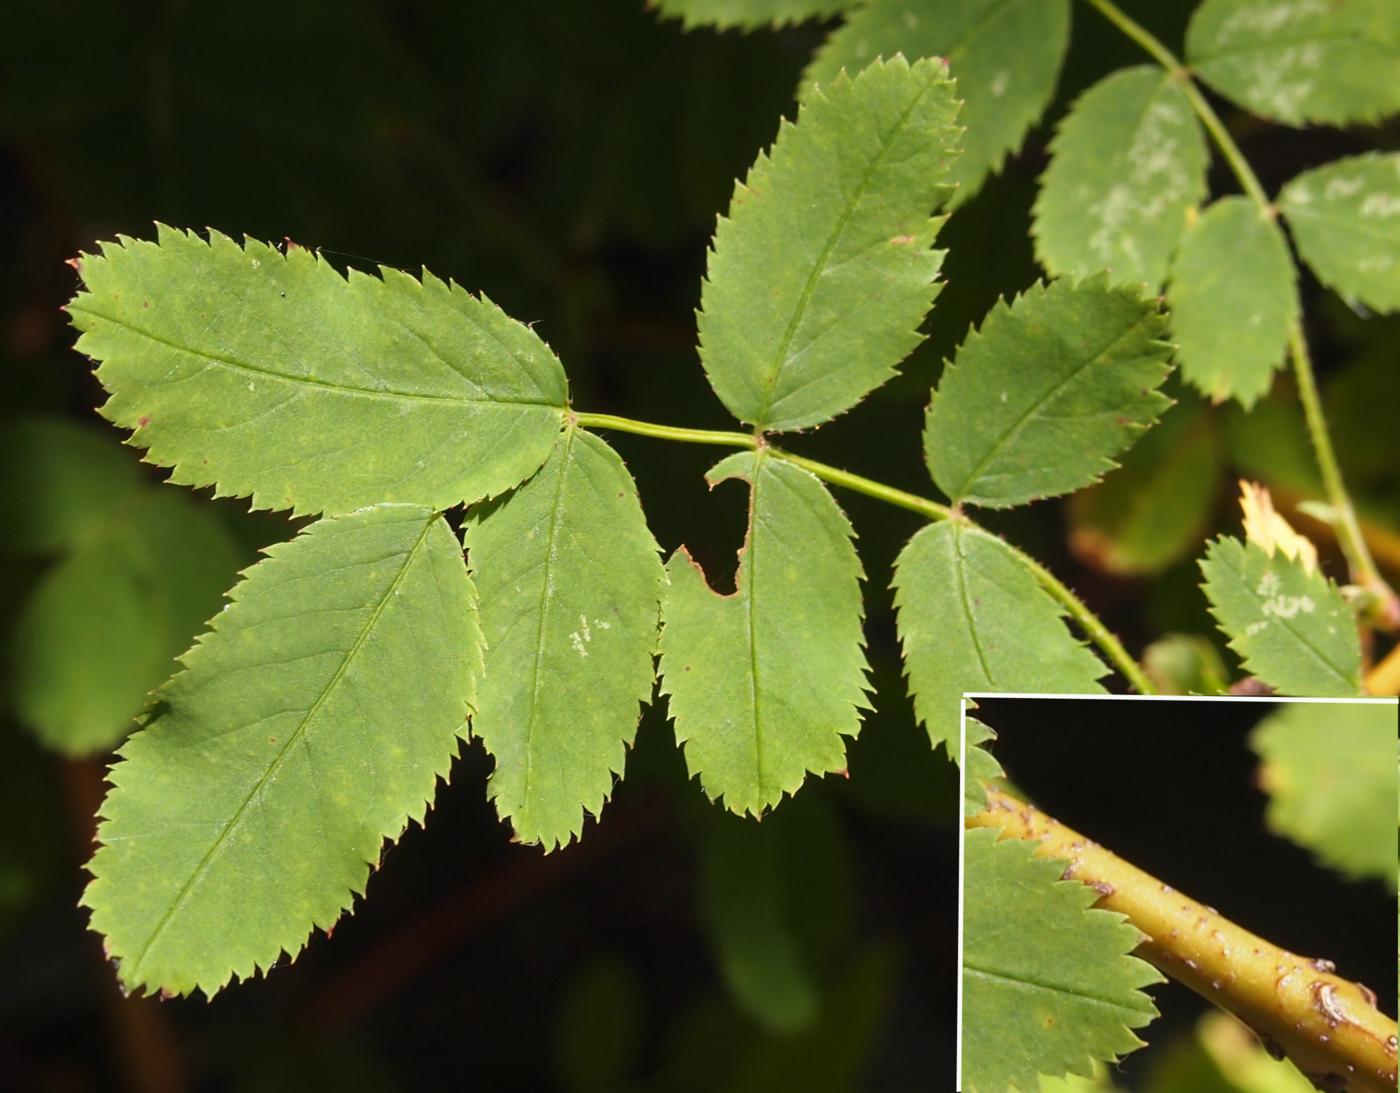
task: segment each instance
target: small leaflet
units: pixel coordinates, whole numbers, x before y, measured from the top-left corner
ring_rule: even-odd
[[[413,503],[440,510],[501,493],[532,474],[548,455],[562,420],[568,390],[561,364],[538,336],[488,301],[424,272],[421,281],[395,269],[381,268],[379,278],[352,269],[347,277],[306,248],[289,247],[285,253],[254,240],[242,244],[211,230],[208,240],[159,224],[156,243],[123,237],[78,260],[85,287],[68,305],[81,351],[100,363],[97,376],[111,397],[100,410],[158,465],[173,468],[169,481],[253,499],[253,507],[336,514],[383,502]]]
[[[1283,188],[1278,202],[1302,257],[1322,282],[1342,296],[1379,312],[1400,312],[1400,153],[1371,153],[1341,159],[1298,176]]]
[[[957,122],[963,127],[962,152],[945,179],[958,188],[949,202],[950,211],[975,196],[988,175],[997,172],[1008,154],[1018,150],[1028,129],[1038,121],[1053,98],[1069,41],[1070,0],[871,0],[853,11],[820,49],[803,75],[803,92],[829,84],[842,69],[853,75],[879,56],[944,58],[964,105]]]
[[[1298,320],[1299,306],[1293,262],[1279,226],[1245,197],[1231,196],[1214,202],[1186,232],[1172,263],[1167,299],[1171,315],[1171,335],[1177,346],[1177,360],[1183,377],[1216,404],[1232,397],[1248,409],[1269,390],[1275,372],[1285,360],[1289,327]]]
[[[651,697],[664,572],[631,476],[619,456],[601,439],[571,426],[562,432],[549,459],[531,479],[504,498],[472,510],[465,531],[470,570],[478,589],[487,654],[471,728],[496,761],[487,793],[521,840],[553,849],[581,836],[585,813],[598,817],[624,767],[626,750],[633,741],[642,704]]]
[[[931,247],[943,221],[930,215],[947,197],[946,174],[956,155],[958,103],[943,65],[930,59],[910,64],[898,57],[871,65],[853,78],[841,76],[803,101],[796,124],[784,121],[770,151],[760,155],[744,181],[736,184],[728,213],[717,222],[697,319],[702,362],[713,389],[735,417],[766,432],[786,431],[819,424],[850,408],[895,374],[896,365],[922,341],[919,326],[940,288],[936,278],[944,255]]]
[[[1186,60],[1191,69],[1219,92],[1259,116],[1292,125],[1373,123],[1400,110],[1400,6],[1389,0],[1206,0],[1194,12],[1186,35]]]
[[[1166,278],[1168,262],[1194,210],[1206,196],[1207,147],[1192,108],[1174,77],[1155,66],[1138,66],[1117,71],[1094,85],[1077,100],[1058,127],[1033,213],[1033,231],[1037,257],[1049,274],[1084,276],[1107,270],[1113,282],[1143,284],[1155,291]]]
[[[926,457],[933,479],[953,502],[1005,508],[1069,492],[1094,482],[1118,465],[1114,459],[1162,414],[1171,401],[1157,390],[1169,373],[1170,346],[1162,340],[1166,321],[1155,300],[1143,299],[1135,288],[1110,286],[1103,275],[1077,284],[1068,279],[1034,285],[1010,304],[999,302],[987,315],[980,330],[971,331],[942,376],[926,414],[924,437]]]
[[[832,17],[853,6],[859,0],[649,0],[648,5],[664,18],[679,18],[686,29],[701,27],[751,30],[764,27],[776,27]]]
[[[863,576],[850,525],[822,483],[808,472],[758,451],[732,454],[706,474],[711,486],[735,477],[750,483],[749,521],[733,594],[717,594],[682,546],[666,565],[670,584],[663,606],[661,649],[662,692],[669,696],[670,711],[691,775],[698,775],[705,794],[737,813],[759,816],[799,788],[808,773],[823,774],[846,769],[844,737],[858,734],[862,709],[868,708],[860,581]]]
[[[87,867],[93,878],[81,899],[129,990],[212,996],[232,978],[248,978],[299,952],[317,927],[328,932],[364,887],[385,846],[424,815],[459,746],[480,668],[481,640],[473,589],[455,536],[440,515],[416,506],[384,505],[321,520],[287,543],[275,545],[230,593],[230,602],[182,660],[186,668],[158,690],[143,727],[122,746],[101,811],[99,848]]]
[[[1205,579],[1203,586],[1214,614],[1231,647],[1243,658],[1245,669],[1283,695],[1354,696],[1361,691],[1360,648],[1355,618],[1337,586],[1320,572],[1310,570],[1301,562],[1234,538],[1222,537],[1211,543],[1200,565]]]
[[[926,728],[934,747],[943,742],[951,759],[957,752],[961,695],[969,691],[1103,693],[1099,679],[1108,671],[1095,655],[1067,630],[1063,611],[1003,540],[961,521],[951,520],[925,527],[912,538],[896,560],[894,578],[897,625],[916,715]]]

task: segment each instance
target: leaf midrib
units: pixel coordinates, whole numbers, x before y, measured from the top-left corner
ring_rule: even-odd
[[[346,672],[373,630],[386,606],[394,599],[395,593],[438,518],[434,512],[426,521],[418,537],[405,553],[403,563],[330,679],[287,739],[265,771],[257,780],[235,812],[225,823],[218,835],[158,922],[132,964],[132,977],[137,978],[142,964],[152,948],[191,894],[237,825],[249,806],[280,767],[294,745],[301,740],[308,727]]]
[[[1031,988],[1068,996],[1089,1003],[1109,1008],[1120,1014],[1151,1017],[1156,1010],[1148,1003],[1148,1008],[1136,1008],[1119,1001],[1080,989],[1041,981],[1020,975],[1015,975],[992,968],[984,968],[966,959],[963,963],[964,972],[991,980],[1000,984],[1011,984],[1018,988]]]
[[[285,383],[318,388],[355,397],[417,402],[436,402],[460,405],[469,404],[484,407],[539,407],[557,410],[562,408],[553,402],[535,399],[520,399],[496,396],[475,398],[458,395],[438,395],[387,388],[378,389],[358,387],[305,376],[294,376],[227,356],[181,344],[119,318],[85,307],[70,304],[69,313],[86,315],[112,324],[164,347],[212,364]]]
[[[767,418],[774,406],[776,386],[786,363],[787,353],[830,256],[870,184],[872,178],[914,110],[936,82],[927,79],[885,135],[876,156],[872,157],[811,268],[780,342],[771,359],[764,387],[764,402],[753,424],[761,430],[768,426]]]

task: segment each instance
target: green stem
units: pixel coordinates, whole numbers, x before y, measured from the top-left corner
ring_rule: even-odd
[[[1363,587],[1375,599],[1377,617],[1392,626],[1400,622],[1400,600],[1379,574],[1360,529],[1351,499],[1346,489],[1321,406],[1313,367],[1300,320],[1295,317],[1288,326],[1288,345],[1307,427],[1329,503],[1334,512],[1337,541],[1346,559],[1353,582]],[[1258,178],[1218,115],[1189,75],[1189,70],[1161,41],[1119,9],[1113,0],[1086,0],[1092,6],[1179,81],[1181,88],[1243,189],[1263,214],[1273,219],[1277,212]]]
[[[770,456],[802,468],[827,482],[936,520],[958,519],[976,527],[966,515],[946,505],[851,472],[792,453],[767,443],[755,435],[736,432],[680,428],[611,415],[575,412],[572,419],[579,426],[620,431],[661,439],[720,446],[755,449],[762,445]],[[1156,694],[1151,681],[1117,638],[1082,600],[1040,563],[1012,545],[1012,550],[1036,577],[1042,585],[1067,611],[1133,687],[1141,694]]]

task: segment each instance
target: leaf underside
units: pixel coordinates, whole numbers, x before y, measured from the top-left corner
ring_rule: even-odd
[[[1004,1093],[1009,1089],[1036,1091],[1039,1076],[1091,1075],[1093,1060],[1112,1062],[1143,1045],[1132,1030],[1152,1022],[1158,1011],[1141,988],[1165,980],[1149,964],[1130,954],[1143,936],[1119,914],[1091,908],[1099,893],[1077,881],[1060,879],[1065,863],[1032,856],[1037,844],[1021,839],[998,839],[998,830],[980,827],[964,832],[965,858],[962,1057],[964,1089],[971,1093]]]
[[[1186,226],[1188,214],[1205,198],[1208,151],[1196,118],[1176,79],[1154,65],[1122,69],[1098,82],[1074,103],[1050,144],[1051,156],[1032,215],[1037,258],[1049,274],[1085,276],[1107,269],[1115,283],[1144,283],[1154,290],[1165,280],[1169,258]]]
[[[947,194],[943,184],[957,138],[952,85],[939,62],[895,59],[870,66],[852,80],[842,76],[804,101],[796,125],[784,121],[770,153],[761,154],[745,180],[735,186],[728,215],[718,220],[697,321],[702,361],[714,391],[736,417],[764,431],[785,431],[821,423],[850,408],[894,374],[895,366],[920,343],[919,325],[939,289],[935,281],[943,255],[930,249],[942,222],[929,216]]]
[[[916,714],[928,731],[933,744],[945,743],[950,757],[957,751],[961,694],[971,691],[1067,693],[1103,693],[1099,680],[1107,669],[1065,626],[1063,611],[1004,542],[987,532],[954,520],[926,526],[909,541],[895,562],[894,580],[897,626]]]
[[[1314,852],[1322,862],[1350,878],[1373,878],[1393,885],[1397,869],[1396,839],[1397,791],[1396,774],[1397,704],[1389,703],[1287,704],[1265,719],[1251,732],[1250,745],[1262,761],[1259,784],[1270,795],[1266,818],[1270,828]]]
[[[183,658],[186,668],[160,690],[145,727],[126,743],[112,772],[84,903],[125,986],[182,995],[199,988],[210,996],[233,977],[246,978],[301,950],[313,928],[329,929],[364,886],[386,840],[395,840],[410,820],[421,822],[436,787],[455,756],[480,667],[480,638],[473,590],[455,537],[443,519],[417,506],[384,505],[316,523],[250,569],[209,631]]]
[[[1302,258],[1328,287],[1379,312],[1400,312],[1400,153],[1371,153],[1341,159],[1297,176],[1284,187],[1278,199]]]
[[[1337,586],[1319,572],[1308,573],[1300,562],[1266,552],[1257,545],[1225,536],[1212,542],[1200,564],[1205,578],[1203,587],[1218,623],[1249,672],[1285,695],[1354,696],[1360,691],[1360,648],[1354,617]]]
[[[734,594],[717,595],[683,547],[666,566],[671,583],[664,601],[661,643],[662,684],[689,769],[711,799],[721,798],[731,811],[758,815],[798,789],[808,772],[821,774],[845,769],[844,737],[858,734],[861,708],[868,708],[860,586],[862,572],[846,518],[819,479],[793,465],[745,451],[722,460],[706,476],[712,486],[731,477],[750,482],[748,533],[741,553]]]
[[[1000,301],[963,343],[943,375],[926,414],[924,438],[927,461],[934,480],[953,502],[1002,508],[1064,493],[1089,485],[1117,465],[1113,460],[1162,414],[1170,401],[1156,390],[1168,375],[1170,347],[1161,340],[1166,321],[1155,303],[1127,287],[1111,287],[1101,275],[1077,284],[1067,279],[1033,286],[1009,305]]]
[[[843,68],[852,75],[880,56],[944,58],[964,106],[958,120],[963,127],[962,152],[945,179],[957,188],[948,206],[954,209],[975,195],[988,175],[997,171],[1007,155],[1019,147],[1028,129],[1041,117],[1053,96],[1069,40],[1070,3],[1066,0],[872,0],[852,12],[820,49],[803,75],[803,92],[829,84]]]
[[[573,427],[562,432],[550,457],[531,479],[504,498],[472,512],[465,533],[471,571],[478,589],[487,654],[471,729],[497,761],[487,790],[501,816],[511,821],[519,839],[553,848],[581,835],[584,813],[599,816],[635,734],[641,704],[651,697],[664,572],[631,477],[618,455],[601,439]]]
[[[1400,7],[1391,0],[1308,0],[1298,3],[1280,3],[1276,0],[1205,0],[1194,12],[1186,35],[1186,60],[1191,69],[1219,92],[1260,116],[1293,125],[1372,123],[1400,110]]]
[[[538,336],[488,302],[425,273],[421,282],[398,270],[381,268],[381,278],[351,270],[347,279],[312,251],[290,247],[286,254],[251,239],[242,246],[214,231],[207,242],[190,233],[159,226],[157,243],[122,238],[79,260],[85,288],[69,305],[80,351],[102,363],[96,373],[110,396],[101,411],[158,465],[172,468],[171,481],[253,499],[254,506],[308,513],[342,513],[380,502],[413,503],[440,510],[502,492],[529,476],[549,454],[568,394],[562,366]]]
[[[1182,377],[1217,403],[1233,397],[1247,409],[1269,390],[1275,371],[1284,361],[1289,328],[1299,315],[1295,271],[1286,240],[1275,220],[1264,216],[1249,198],[1234,196],[1215,201],[1185,234],[1173,260],[1167,298],[1171,314],[1171,332]]]

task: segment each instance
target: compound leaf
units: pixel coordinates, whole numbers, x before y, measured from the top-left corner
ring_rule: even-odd
[[[648,0],[648,5],[665,18],[679,18],[686,29],[704,26],[750,30],[767,26],[777,27],[817,19],[827,19],[854,5],[858,0]]]
[[[174,490],[140,489],[103,514],[102,521],[86,530],[75,548],[42,575],[18,613],[11,641],[11,687],[17,713],[45,744],[65,754],[77,756],[105,752],[127,735],[151,691],[171,674],[177,656],[187,649],[206,621],[219,610],[223,592],[233,582],[242,554],[217,516]],[[67,495],[78,497],[84,488],[72,487]]]
[[[964,833],[965,848],[962,1056],[964,1089],[971,1093],[1005,1093],[1007,1089],[1035,1090],[1038,1076],[1091,1075],[1093,1060],[1113,1061],[1143,1045],[1133,1031],[1156,1018],[1157,1010],[1141,987],[1165,981],[1148,963],[1130,955],[1143,936],[1118,913],[1091,908],[1099,893],[1078,881],[1060,879],[1065,863],[1033,856],[1037,844],[1021,839],[998,840],[998,830],[977,827]]]
[[[961,694],[972,691],[1103,693],[1097,680],[1107,672],[1099,659],[1067,631],[1062,610],[1005,542],[960,520],[927,525],[910,540],[895,562],[894,581],[897,625],[917,717],[926,726],[933,744],[946,743],[950,756],[956,750]]]
[[[1203,587],[1217,621],[1248,671],[1283,694],[1330,696],[1356,695],[1360,689],[1360,648],[1354,617],[1335,583],[1302,562],[1227,536],[1212,542],[1200,564],[1205,578]]]
[[[83,897],[127,988],[183,994],[199,989],[211,996],[233,976],[245,978],[300,950],[314,927],[329,929],[364,886],[385,840],[395,840],[410,820],[421,822],[438,778],[447,776],[481,665],[474,591],[458,543],[443,519],[417,506],[384,505],[320,521],[288,543],[275,545],[230,594],[230,604],[183,659],[186,667],[161,688],[144,727],[122,747],[101,812],[100,847],[88,867],[94,878]]]
[[[341,513],[379,502],[408,502],[440,509],[502,492],[529,476],[550,452],[568,395],[561,364],[535,334],[487,301],[425,273],[422,281],[385,267],[378,278],[353,270],[345,278],[319,256],[299,247],[279,251],[251,239],[242,246],[214,231],[207,242],[190,233],[159,226],[157,243],[123,238],[78,262],[86,288],[69,305],[80,351],[101,362],[97,375],[111,397],[101,409],[180,484],[216,487],[216,493],[252,497],[255,507],[289,508],[299,513]]]
[[[1321,861],[1350,878],[1371,878],[1393,884],[1397,871],[1396,830],[1390,822],[1397,809],[1395,766],[1398,709],[1392,701],[1368,703],[1286,704],[1260,722],[1250,735],[1250,745],[1261,760],[1259,784],[1270,797],[1266,817],[1270,828],[1316,853]]]
[[[1284,360],[1290,324],[1298,318],[1299,306],[1293,262],[1281,229],[1246,197],[1232,196],[1217,201],[1188,229],[1173,260],[1167,298],[1171,313],[1171,329],[1182,377],[1216,403],[1235,397],[1247,410],[1269,389],[1274,372]]]
[[[1277,0],[1206,0],[1195,10],[1186,35],[1186,60],[1194,71],[1221,93],[1259,116],[1292,125],[1370,123],[1400,110],[1400,8],[1391,0],[1369,0],[1281,2]]]
[[[964,127],[962,153],[945,178],[958,187],[948,205],[953,209],[975,195],[988,174],[998,171],[1007,154],[1016,151],[1028,130],[1042,115],[1053,96],[1069,39],[1070,5],[1066,0],[872,0],[853,11],[822,47],[804,74],[804,93],[814,85],[827,85],[842,69],[855,74],[878,56],[939,57],[945,59],[964,105],[958,120]]]
[[[1191,106],[1174,77],[1153,65],[1122,69],[1100,81],[1078,98],[1058,128],[1033,212],[1033,228],[1037,257],[1049,274],[1083,276],[1107,269],[1115,282],[1145,283],[1154,289],[1165,280],[1169,258],[1186,226],[1188,216],[1206,196],[1207,147]]]
[[[852,80],[842,76],[805,99],[796,125],[784,121],[770,153],[760,155],[744,182],[736,185],[728,216],[718,220],[698,317],[702,361],[715,392],[736,417],[766,431],[790,430],[821,423],[849,408],[894,374],[895,366],[922,340],[917,328],[939,290],[935,280],[943,255],[930,249],[942,221],[929,218],[946,191],[942,184],[953,155],[957,103],[942,64],[928,59],[910,65],[900,57],[871,65]]]
[[[497,761],[487,789],[501,816],[510,819],[520,840],[554,848],[580,835],[585,813],[599,816],[635,734],[641,704],[651,697],[664,572],[632,479],[618,455],[603,440],[570,426],[561,433],[552,454],[534,476],[508,496],[472,512],[465,533],[471,572],[478,588],[487,655],[471,727]]]
[[[988,314],[980,331],[972,330],[945,371],[927,411],[924,436],[926,457],[935,482],[955,502],[1003,508],[1071,491],[1092,483],[1117,465],[1112,458],[1130,445],[1171,402],[1156,390],[1168,375],[1170,347],[1160,339],[1166,322],[1155,301],[1140,298],[1135,289],[1111,285],[1101,276],[1076,284],[1067,279],[1033,286],[1009,305],[1002,300]]]
[[[733,477],[750,482],[749,524],[732,595],[719,595],[709,588],[699,567],[682,547],[667,563],[670,586],[663,604],[661,647],[662,684],[689,769],[711,799],[722,798],[731,811],[758,815],[798,789],[808,772],[820,774],[845,769],[844,736],[857,735],[861,708],[868,708],[859,579],[863,576],[849,523],[821,482],[806,471],[761,453],[740,452],[721,461],[706,476],[712,486]]]
[[[1106,572],[1124,575],[1156,574],[1194,551],[1204,539],[1221,483],[1221,455],[1212,417],[1196,399],[1170,407],[1155,427],[1125,455],[1121,467],[1087,490],[1079,491],[1069,499],[1072,550],[1083,560]]]
[[[1372,309],[1384,312],[1400,311],[1400,153],[1373,153],[1345,158],[1297,176],[1282,189],[1279,201],[1301,256],[1324,283],[1345,297],[1353,297]]]

